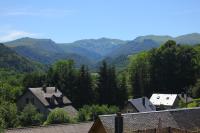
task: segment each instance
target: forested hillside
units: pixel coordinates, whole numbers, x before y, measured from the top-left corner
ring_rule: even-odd
[[[25,72],[38,71],[42,71],[40,70],[44,69],[43,65],[29,60],[26,58],[18,54],[14,51],[7,47],[2,44],[0,44],[0,68],[12,69],[20,72]]]
[[[85,64],[90,65],[91,63],[91,61],[83,55],[76,54],[75,52],[71,52],[65,53],[65,50],[57,44],[51,40],[49,39],[36,39],[30,38],[26,37],[28,38],[24,38],[9,42],[5,43],[7,46],[14,50],[19,54],[32,60],[35,61],[39,62],[43,64],[47,64],[49,65],[55,62],[56,61],[63,59],[71,59],[75,61],[77,67],[80,67],[81,64]]]

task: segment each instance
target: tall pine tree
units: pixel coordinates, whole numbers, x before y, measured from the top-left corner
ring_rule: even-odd
[[[94,95],[92,87],[92,81],[91,76],[88,70],[88,68],[86,68],[83,64],[80,69],[78,75],[77,84],[77,88],[76,92],[77,90],[76,97],[77,95],[75,103],[78,108],[83,106],[84,105],[92,104],[94,100]]]
[[[118,105],[117,100],[117,90],[118,92],[116,77],[115,71],[115,67],[108,67],[106,62],[104,60],[102,63],[102,66],[100,67],[98,83],[98,87],[99,101],[100,104],[117,105]]]
[[[117,98],[117,102],[119,107],[122,108],[123,108],[125,103],[128,99],[127,86],[126,82],[126,78],[125,74],[122,74],[121,78],[120,76],[120,81],[118,85]]]

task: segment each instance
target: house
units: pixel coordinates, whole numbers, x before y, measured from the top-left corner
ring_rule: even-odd
[[[133,99],[129,99],[124,108],[122,111],[124,113],[131,113],[142,112],[155,111],[156,109],[156,107],[151,103],[147,97],[143,97],[141,98]]]
[[[131,113],[119,114],[121,113],[110,115],[100,115],[98,118],[94,123],[88,132],[91,133],[132,133],[133,131],[142,130],[154,129],[159,127],[160,128],[165,128],[169,127],[183,130],[194,131],[198,130],[200,127],[200,107],[195,107],[197,108],[193,108],[187,109],[188,108],[180,109],[174,109],[168,110],[156,111],[137,113]]]
[[[177,108],[180,106],[178,105],[181,100],[183,103],[187,103],[192,102],[193,99],[189,96],[188,96],[185,94],[152,94],[151,99],[150,97],[150,102],[154,105],[156,106],[157,110],[168,109],[172,109]]]
[[[79,132],[84,133],[88,133],[88,132],[92,125],[92,122],[86,122],[86,123],[70,124],[61,124],[45,126],[29,127],[21,128],[17,128],[9,129],[5,130],[5,133],[81,133]]]
[[[28,88],[26,92],[18,99],[17,104],[17,105],[19,109],[23,109],[26,105],[30,103],[34,105],[40,113],[41,112],[46,117],[53,109],[57,108],[61,108],[65,110],[70,116],[76,116],[77,114],[77,110],[72,106],[72,102],[65,96],[55,87],[41,87],[37,88]]]
[[[157,110],[168,109],[173,109],[178,107],[178,105],[179,99],[177,94],[153,94],[150,99],[150,102],[154,105],[156,106]]]

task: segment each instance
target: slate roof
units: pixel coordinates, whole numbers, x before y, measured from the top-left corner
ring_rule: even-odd
[[[84,133],[88,133],[89,130],[92,125],[92,122],[87,122],[87,123],[71,124],[62,124],[58,125],[42,126],[35,127],[23,128],[19,128],[9,129],[4,132],[7,133],[81,133],[79,132]]]
[[[49,98],[53,96],[58,97],[59,97],[63,94],[57,89],[57,91],[55,87],[46,87],[46,92],[44,92],[42,87],[38,87],[40,88],[29,88],[29,92],[30,90],[34,96],[35,95],[45,106],[50,106],[50,104],[47,100],[47,98]],[[63,96],[63,103],[66,104],[71,104],[71,101],[65,96]],[[58,105],[59,104],[57,100],[55,98],[54,101],[55,105]]]
[[[142,112],[155,111],[156,109],[156,107],[151,103],[147,97],[144,97],[143,98],[131,99],[128,100],[128,102],[132,104],[138,111],[138,112]],[[144,100],[145,105],[143,105],[143,99],[144,98],[145,101]]]
[[[146,112],[140,113],[128,113],[121,115],[123,116],[124,132],[124,133],[128,133],[132,131],[139,130],[151,129],[156,128],[158,127],[159,119],[160,119],[162,124],[162,128],[168,127],[184,129],[191,130],[197,130],[197,128],[200,128],[200,107],[196,107],[198,108],[186,109],[177,109],[161,111]],[[102,115],[98,117],[101,121],[104,127],[108,133],[114,133],[114,121],[115,115]]]
[[[46,92],[44,91],[42,87],[38,88],[29,88],[29,92],[30,90],[32,94],[39,99],[42,104],[50,111],[58,107],[59,108],[61,108],[65,110],[70,116],[74,116],[75,117],[78,113],[78,112],[72,105],[72,103],[67,97],[62,95],[62,94],[59,90],[54,87],[46,87]],[[53,100],[53,106],[48,99],[49,98],[53,98],[50,100]],[[61,103],[58,102],[60,101],[56,98],[60,98],[62,97]]]
[[[158,106],[162,105],[169,106],[173,106],[174,103],[178,95],[176,94],[153,94],[150,99],[150,100],[154,105]]]

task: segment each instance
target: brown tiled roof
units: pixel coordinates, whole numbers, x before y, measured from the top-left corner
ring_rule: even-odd
[[[57,125],[43,126],[35,127],[25,128],[21,128],[9,129],[4,132],[7,133],[88,133],[89,130],[92,125],[92,122],[88,122],[88,123],[71,124],[65,124]]]
[[[151,129],[156,128],[158,127],[159,119],[160,119],[162,124],[162,128],[168,127],[184,129],[191,130],[195,130],[198,128],[200,128],[200,107],[196,108],[188,109],[177,109],[161,111],[146,112],[140,113],[131,113],[123,114],[123,120],[124,128],[124,132],[128,133],[132,131],[139,130]],[[114,121],[115,115],[102,115],[98,117],[101,121],[104,127],[108,133],[114,133]]]
[[[30,90],[34,96],[35,95],[45,106],[49,106],[50,105],[46,98],[49,98],[53,96],[57,96],[58,97],[62,95],[62,94],[57,88],[57,92],[55,87],[46,87],[46,92],[44,92],[42,87],[38,87],[40,88],[29,88],[29,92]],[[71,104],[71,101],[65,96],[63,96],[63,103],[66,104]],[[56,100],[54,101],[55,105],[58,105],[58,103]]]

